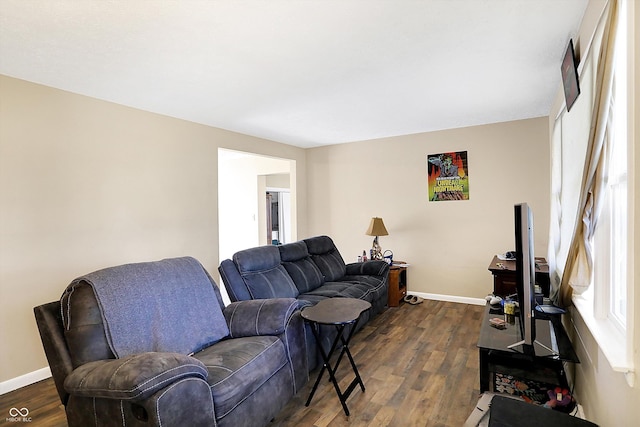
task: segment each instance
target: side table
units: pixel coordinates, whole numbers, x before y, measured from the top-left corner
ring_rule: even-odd
[[[396,261],[390,266],[388,280],[388,307],[398,307],[400,303],[407,294],[407,264],[401,261]]]
[[[516,293],[516,267],[515,260],[501,260],[495,255],[487,269],[492,273],[494,280],[494,288],[493,293],[502,297]],[[540,285],[542,292],[545,297],[549,297],[550,289],[549,267],[545,258],[541,257],[536,257],[536,271],[535,276],[536,284]]]
[[[354,360],[349,350],[349,343],[355,331],[357,322],[364,311],[368,310],[372,306],[369,302],[353,298],[327,298],[310,307],[306,307],[301,311],[301,316],[312,325],[312,331],[316,339],[317,347],[323,359],[323,365],[319,373],[305,405],[308,407],[326,370],[338,396],[346,416],[350,415],[346,400],[358,384],[364,393],[365,388]],[[345,353],[349,360],[355,377],[343,393],[340,388],[335,375],[341,361]],[[322,348],[319,332],[319,325],[335,325],[337,334],[328,353]],[[342,342],[342,349],[333,367],[330,360],[337,348],[339,342]],[[347,325],[353,325],[345,338],[344,333]]]

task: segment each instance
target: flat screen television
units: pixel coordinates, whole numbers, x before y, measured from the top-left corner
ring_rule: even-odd
[[[536,303],[535,294],[536,266],[534,246],[533,212],[526,202],[514,205],[515,245],[516,287],[519,305],[519,320],[521,340],[507,347],[513,349],[522,346],[523,353],[535,354],[535,345],[541,347],[547,352],[557,355],[557,352],[536,340],[536,328],[535,311]]]
[[[533,214],[531,208],[525,203],[521,203],[514,206],[515,241],[516,286],[519,306],[519,322],[522,341],[513,344],[513,346],[523,345],[531,347],[534,343],[536,334],[535,325],[535,263],[534,248],[533,225]]]

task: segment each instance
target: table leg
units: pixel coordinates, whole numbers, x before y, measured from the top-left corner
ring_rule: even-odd
[[[362,391],[365,392],[365,387],[358,370],[354,360],[351,354],[348,346],[354,332],[356,328],[356,324],[354,324],[351,330],[349,335],[345,341],[341,334],[341,339],[343,344],[343,348],[341,354],[341,356],[346,353],[350,362],[353,371],[355,375],[355,379],[354,379],[345,392],[345,399],[349,396],[356,384],[359,384]],[[336,367],[337,370],[337,364]]]
[[[332,383],[342,405],[344,411],[347,416],[351,415],[346,404],[346,399],[340,389],[335,374],[338,362],[335,367],[331,366],[330,360],[335,351],[343,333],[345,325],[337,325],[336,328],[338,333],[336,336],[328,353],[325,352],[321,344],[319,333],[319,325],[314,324],[312,331],[318,345],[318,349],[323,360],[323,364],[305,405],[308,407],[317,389],[325,370],[329,373],[329,378]]]
[[[322,347],[319,334],[319,324],[313,324],[312,331],[318,344],[318,349],[323,360],[323,364],[305,405],[309,406],[323,375],[325,370],[329,373],[329,378],[333,385],[346,415],[351,415],[345,402],[357,385],[360,385],[361,390],[365,392],[365,387],[354,360],[349,349],[349,343],[356,329],[357,319],[355,320],[347,337],[343,336],[345,328],[348,324],[336,325],[337,334],[328,353],[326,353]],[[346,354],[355,375],[355,379],[350,383],[344,393],[340,389],[336,376],[337,369],[345,354]],[[337,359],[336,363],[332,368],[330,360],[336,350],[338,342],[342,342],[343,347]]]
[[[479,348],[479,371],[480,389],[480,393],[485,393],[483,392],[489,391],[489,367],[488,354],[489,350],[481,348]]]

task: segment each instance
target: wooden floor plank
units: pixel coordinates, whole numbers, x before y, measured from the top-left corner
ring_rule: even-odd
[[[345,415],[333,388],[325,375],[309,407],[304,406],[318,371],[312,372],[310,382],[292,399],[271,424],[272,427],[339,426],[359,427],[372,426],[460,427],[473,410],[479,394],[478,352],[476,347],[483,307],[439,301],[425,300],[422,304],[414,305],[404,304],[396,308],[390,308],[366,325],[354,337],[350,347],[366,388],[364,393],[357,386],[347,401],[351,416]],[[66,418],[51,378],[0,396],[0,409],[5,417],[11,408],[28,408],[32,426],[67,427]],[[338,371],[337,377],[341,386],[349,383],[351,372],[346,358]]]

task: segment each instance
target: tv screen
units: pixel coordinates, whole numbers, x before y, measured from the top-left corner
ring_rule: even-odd
[[[580,93],[579,79],[573,44],[572,40],[570,39],[569,44],[565,52],[561,67],[561,72],[567,112],[570,110]]]
[[[535,327],[535,263],[534,248],[533,225],[533,214],[531,208],[525,203],[514,205],[515,241],[516,245],[515,249],[516,255],[516,286],[518,297],[521,335],[522,341],[514,345],[533,346],[536,334]]]

